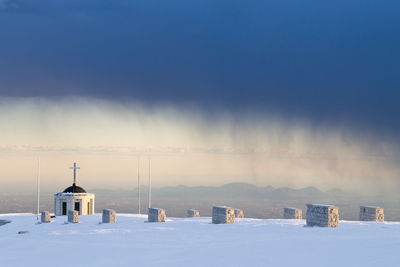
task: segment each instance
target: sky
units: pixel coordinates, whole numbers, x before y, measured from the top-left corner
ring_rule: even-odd
[[[147,157],[151,157],[158,185],[218,185],[234,181],[265,185],[301,187],[312,185],[325,189],[336,187],[373,193],[397,189],[399,180],[399,162],[400,106],[400,65],[400,1],[342,0],[332,2],[307,0],[225,1],[81,0],[0,0],[0,160],[4,175],[1,182],[14,190],[23,184],[30,188],[37,158],[41,156],[43,177],[50,188],[64,187],[71,177],[67,167],[75,160],[82,164],[82,182],[91,187],[134,187],[138,156],[145,173]]]

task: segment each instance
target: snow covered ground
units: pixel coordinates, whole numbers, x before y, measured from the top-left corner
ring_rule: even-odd
[[[36,224],[36,216],[29,214],[0,214],[0,220],[9,220],[13,221],[0,227],[0,266],[336,266],[400,266],[399,254],[400,248],[400,223],[374,223],[341,221],[338,228],[304,227],[305,220],[286,220],[240,219],[233,225],[210,225],[211,217],[196,218],[170,218],[164,223],[145,223],[147,216],[128,214],[117,214],[117,224],[99,224],[102,215],[81,216],[79,224],[65,224],[66,216],[58,217],[50,224]],[[28,234],[17,234],[23,230],[28,230]]]

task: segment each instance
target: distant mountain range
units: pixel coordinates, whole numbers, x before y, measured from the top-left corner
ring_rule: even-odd
[[[355,197],[354,193],[348,193],[339,189],[334,189],[324,192],[316,188],[311,186],[300,189],[294,189],[287,187],[274,188],[273,186],[259,187],[246,183],[230,183],[218,187],[206,186],[196,186],[192,187],[186,186],[177,186],[157,188],[153,188],[152,191],[153,197],[159,197],[166,198],[170,197],[177,198],[212,198],[216,199],[223,198],[245,198],[280,199],[292,199],[301,200],[308,199],[335,198],[340,197],[342,198]],[[91,190],[95,193],[103,195],[108,195],[118,193],[120,196],[131,197],[137,194],[137,188],[130,190],[115,190],[99,189]],[[145,186],[141,186],[141,191],[143,196],[147,196],[148,188]]]

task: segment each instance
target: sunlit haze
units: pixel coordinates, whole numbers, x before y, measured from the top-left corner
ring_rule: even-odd
[[[179,107],[166,104],[147,106],[139,102],[124,104],[91,98],[64,98],[55,100],[43,98],[2,98],[0,108],[0,131],[2,135],[0,142],[0,164],[2,168],[2,187],[13,191],[34,190],[36,179],[37,158],[41,158],[42,187],[49,190],[60,190],[72,182],[72,173],[68,168],[75,160],[81,167],[78,176],[78,182],[90,188],[110,188],[115,189],[132,188],[136,185],[138,160],[143,178],[148,176],[148,161],[151,160],[153,178],[155,187],[179,185],[219,185],[232,182],[244,182],[261,186],[287,186],[297,188],[314,186],[324,190],[337,188],[374,194],[385,192],[390,193],[397,187],[400,170],[398,159],[399,151],[396,143],[379,134],[367,136],[350,125],[315,125],[301,117],[287,118],[276,114],[260,115],[250,109],[247,113],[233,114],[223,109],[208,111],[187,105]]]

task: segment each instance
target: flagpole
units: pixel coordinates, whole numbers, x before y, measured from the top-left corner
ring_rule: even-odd
[[[39,221],[40,203],[40,158],[38,158],[37,176],[37,208],[36,212],[37,216],[37,220]]]
[[[137,178],[138,194],[138,212],[139,216],[141,214],[140,205],[140,180],[139,165],[139,156],[138,159],[138,169]]]
[[[148,177],[149,179],[148,184],[149,182],[148,191],[148,208],[151,208],[151,168],[150,157],[148,162],[149,164],[149,168],[148,173],[149,177]]]

